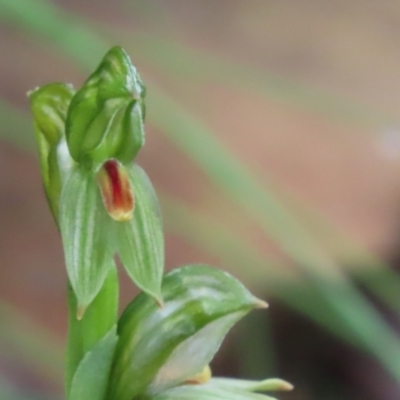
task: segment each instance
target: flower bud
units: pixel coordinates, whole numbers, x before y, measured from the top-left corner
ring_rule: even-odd
[[[97,69],[84,84],[74,97],[69,108],[66,123],[66,135],[71,156],[78,162],[83,162],[87,164],[101,164],[110,159],[115,159],[124,163],[132,161],[144,143],[143,115],[144,111],[143,101],[145,93],[144,87],[140,77],[125,51],[119,47],[113,47],[105,56]]]
[[[68,172],[72,164],[72,160],[67,149],[65,138],[65,123],[68,107],[74,94],[74,90],[72,86],[60,83],[53,83],[36,89],[28,93],[30,99],[34,122],[36,140],[38,147],[41,166],[42,178],[46,194],[51,210],[56,221],[58,222],[58,207],[62,181]]]
[[[134,207],[134,199],[128,174],[123,166],[115,160],[109,160],[103,164],[97,175],[97,179],[100,189],[103,203],[109,215],[116,221],[127,221],[132,218]]]

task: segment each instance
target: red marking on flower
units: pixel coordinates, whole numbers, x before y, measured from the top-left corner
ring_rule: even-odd
[[[104,163],[98,174],[98,180],[104,205],[109,215],[114,219],[118,221],[122,221],[131,220],[134,208],[134,201],[128,174],[123,166],[115,160],[109,160]]]

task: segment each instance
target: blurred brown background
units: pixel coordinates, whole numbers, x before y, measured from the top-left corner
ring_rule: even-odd
[[[54,5],[71,31],[65,42],[88,40],[76,27],[81,25],[93,31],[109,44],[121,44],[129,53],[145,81],[157,86],[217,137],[218,141],[257,178],[260,187],[271,191],[279,201],[314,238],[319,247],[350,280],[365,273],[377,274],[375,280],[381,279],[380,269],[394,271],[397,266],[400,216],[400,5],[397,1],[235,0],[152,0],[148,1],[60,0],[41,4]],[[256,218],[249,218],[248,211],[209,179],[209,173],[152,121],[150,104],[147,143],[139,158],[161,196],[166,223],[167,269],[191,262],[206,262],[226,269],[243,279],[270,303],[267,317],[260,315],[245,320],[229,337],[215,363],[215,373],[242,375],[252,379],[276,374],[293,382],[297,389],[281,399],[367,399],[394,400],[400,398],[400,388],[381,363],[329,328],[343,329],[332,320],[323,327],[324,308],[312,312],[322,318],[307,318],[307,304],[301,313],[276,294],[277,287],[290,292],[293,305],[309,291],[306,278],[300,291],[296,287],[302,271],[280,240],[268,238]],[[42,191],[39,168],[32,144],[32,133],[25,121],[29,116],[26,91],[51,81],[68,81],[79,87],[88,73],[68,52],[69,44],[63,44],[63,29],[58,37],[49,37],[40,30],[47,26],[46,15],[37,16],[37,26],[27,24],[22,1],[18,12],[4,0],[0,4],[0,95],[5,102],[0,121],[0,129],[4,132],[0,145],[0,296],[1,300],[0,371],[4,385],[37,396],[59,396],[62,386],[50,361],[36,364],[35,357],[59,357],[41,353],[40,343],[61,352],[66,333],[65,274],[61,244]],[[239,259],[239,248],[216,250],[211,243],[219,234],[217,227],[234,235],[260,262],[256,268],[245,251]],[[379,298],[360,283],[367,302],[380,310],[382,318],[396,331],[399,315]],[[137,291],[124,275],[122,301],[125,305]],[[178,205],[183,203],[197,220],[189,222]],[[33,332],[38,342],[27,343],[23,333]],[[292,233],[282,220],[282,235],[290,240]],[[400,294],[393,287],[391,301]],[[167,195],[180,202],[172,205]],[[265,214],[276,212],[265,207]]]

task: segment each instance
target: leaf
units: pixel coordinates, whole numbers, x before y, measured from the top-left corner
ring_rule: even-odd
[[[169,385],[166,377],[171,379],[170,384],[181,383],[208,364],[230,326],[254,307],[266,305],[252,295],[241,283],[225,272],[202,265],[193,265],[177,269],[167,274],[163,282],[162,292],[165,303],[164,308],[158,308],[152,299],[144,294],[139,295],[126,309],[118,325],[118,334],[120,338],[117,347],[110,385],[109,397],[115,400],[129,400],[144,392],[150,383],[152,392]],[[163,367],[168,365],[177,369],[166,372]],[[204,346],[200,352],[199,345]],[[175,364],[181,360],[180,366]]]
[[[53,215],[58,225],[58,217],[59,199],[61,192],[61,182],[68,173],[72,165],[72,160],[66,151],[65,140],[65,122],[68,107],[75,91],[72,86],[60,83],[52,83],[36,89],[29,93],[30,102],[34,120],[35,136],[39,152],[41,168],[42,178],[48,202]]]
[[[238,389],[230,389],[214,387],[205,383],[204,385],[186,385],[174,388],[159,394],[151,398],[151,400],[277,400],[271,397],[261,394],[254,393]]]
[[[117,222],[113,222],[114,230],[116,233],[116,241],[117,251],[124,267],[130,277],[137,286],[145,292],[157,300],[157,302],[162,303],[161,288],[161,284],[164,265],[164,240],[162,222],[157,198],[151,183],[146,174],[138,165],[135,164],[126,168],[130,178],[133,194],[135,198],[135,207],[133,215],[130,221]]]
[[[116,325],[94,346],[93,350],[87,353],[78,368],[72,382],[69,400],[104,400],[107,388],[108,380],[112,362],[115,346],[117,342]]]
[[[248,310],[242,310],[222,317],[210,323],[188,339],[178,345],[155,376],[147,391],[151,395],[180,384],[199,372],[210,362],[220,346],[223,339],[232,326],[248,312]]]
[[[91,350],[95,344],[109,332],[117,320],[118,314],[118,304],[119,288],[117,271],[113,261],[110,269],[104,283],[100,291],[87,309],[81,321],[76,318],[78,307],[75,295],[70,285],[68,292],[69,319],[67,352],[66,357],[66,392],[69,394],[72,379],[75,374],[77,368],[86,353]]]
[[[60,202],[60,224],[65,256],[67,271],[72,287],[76,295],[78,304],[78,316],[82,316],[85,309],[92,301],[98,293],[110,268],[110,261],[113,255],[113,246],[110,240],[112,234],[110,220],[104,209],[98,187],[93,176],[79,167],[75,167],[71,172],[63,190]]]
[[[269,391],[289,391],[293,389],[293,385],[288,382],[278,378],[274,378],[266,379],[261,381],[247,380],[236,379],[226,378],[212,378],[207,384],[207,385],[220,388],[225,388],[230,390],[234,390],[236,389],[254,392]]]
[[[143,116],[143,110],[142,106],[144,94],[144,87],[139,75],[131,62],[129,57],[121,47],[113,47],[104,57],[99,66],[73,98],[69,109],[66,124],[67,141],[72,157],[77,161],[88,159],[100,163],[112,158],[116,158],[122,162],[127,162],[132,160],[144,143]]]

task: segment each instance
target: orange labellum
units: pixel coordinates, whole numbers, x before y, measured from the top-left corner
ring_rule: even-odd
[[[134,199],[128,175],[124,167],[115,160],[109,160],[102,165],[97,177],[104,205],[109,215],[116,221],[127,221],[132,218],[134,207]]]

